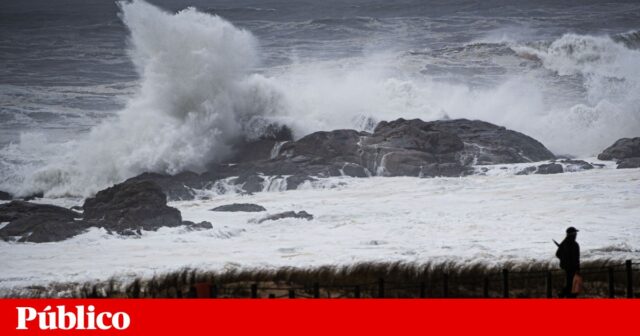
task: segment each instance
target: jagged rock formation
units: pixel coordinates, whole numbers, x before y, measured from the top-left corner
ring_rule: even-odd
[[[125,235],[140,235],[142,230],[154,231],[162,227],[174,227],[184,225],[192,229],[212,229],[211,223],[205,222],[196,224],[191,222],[183,222],[180,213],[177,209],[167,206],[167,197],[155,183],[148,181],[129,181],[98,192],[95,197],[87,199],[82,207],[83,213],[52,205],[39,204],[22,201],[14,201],[4,204],[0,204],[0,223],[6,223],[0,230],[0,239],[11,241],[44,243],[64,240],[82,233],[92,227],[103,228],[110,232]]]
[[[418,119],[409,120],[398,119],[390,122],[380,122],[372,133],[349,130],[322,131],[313,133],[294,141],[290,139],[290,132],[280,130],[277,136],[271,135],[243,145],[232,161],[212,165],[209,171],[202,174],[184,173],[173,176],[154,174],[143,174],[132,179],[136,181],[149,180],[157,183],[171,200],[189,199],[194,197],[193,189],[210,188],[227,188],[233,185],[243,192],[252,193],[264,190],[269,182],[267,176],[280,177],[281,187],[287,189],[297,189],[302,183],[312,182],[319,178],[334,176],[368,177],[374,175],[382,176],[451,177],[473,174],[473,165],[531,162],[554,159],[554,155],[539,142],[523,134],[482,121],[461,119],[426,122]]]
[[[618,140],[611,146],[605,149],[602,153],[598,155],[598,159],[603,160],[616,160],[618,164],[617,169],[634,168],[640,168],[640,137],[636,137],[634,138],[623,138]]]
[[[226,212],[259,212],[266,211],[266,209],[260,205],[247,203],[236,203],[232,204],[224,205],[211,209],[210,211]]]

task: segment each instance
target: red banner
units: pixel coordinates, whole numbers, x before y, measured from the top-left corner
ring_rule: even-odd
[[[620,332],[625,334],[638,329],[636,319],[640,310],[640,300],[443,300],[349,299],[345,300],[311,299],[284,299],[280,300],[258,299],[189,299],[167,300],[150,299],[130,300],[111,299],[97,300],[0,300],[0,335],[83,335],[115,335],[268,334],[286,335],[325,334],[384,334],[389,335],[438,333],[457,335],[462,333],[473,335],[482,333],[518,335],[522,334],[553,335],[560,333],[614,335]]]

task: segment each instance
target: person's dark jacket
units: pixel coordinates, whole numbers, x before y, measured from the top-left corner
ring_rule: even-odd
[[[574,238],[566,237],[560,244],[556,253],[556,255],[560,260],[560,267],[564,270],[571,273],[580,271],[580,250],[579,245]]]

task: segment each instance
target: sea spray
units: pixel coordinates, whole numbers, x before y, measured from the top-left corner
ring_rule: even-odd
[[[255,116],[270,114],[269,105],[261,104],[261,100],[270,100],[269,94],[256,76],[250,76],[249,71],[257,62],[256,41],[249,32],[237,28],[219,17],[201,13],[191,7],[172,15],[142,1],[119,2],[122,19],[130,31],[130,56],[141,79],[140,90],[115,117],[93,128],[87,137],[78,139],[69,151],[49,160],[44,167],[27,176],[26,189],[17,194],[44,191],[48,196],[89,195],[106,186],[145,171],[152,171],[172,174],[185,170],[203,171],[208,162],[223,159],[231,153],[233,145],[255,122]]]

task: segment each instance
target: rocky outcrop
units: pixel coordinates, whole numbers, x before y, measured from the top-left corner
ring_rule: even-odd
[[[523,169],[517,172],[516,175],[543,174],[556,174],[566,172],[575,172],[587,170],[594,169],[594,165],[585,161],[581,160],[565,159],[560,160],[552,160],[548,163],[543,164],[536,166],[530,166]]]
[[[194,190],[206,188],[210,179],[194,172],[184,172],[174,175],[168,175],[153,173],[145,173],[129,179],[124,183],[129,183],[145,181],[150,181],[157,185],[168,198],[172,200],[190,200],[194,198],[195,194]]]
[[[572,172],[595,169],[594,168],[592,164],[582,160],[567,159],[563,159],[563,160],[556,161],[562,163],[564,167],[564,171]]]
[[[181,224],[185,226],[187,230],[192,231],[197,231],[213,229],[213,226],[211,222],[205,221],[199,223],[195,223],[190,221],[183,221]]]
[[[233,187],[248,194],[274,188],[268,184],[278,182],[277,187],[283,189],[296,189],[303,183],[333,176],[347,176],[364,178],[375,175],[381,176],[454,177],[472,174],[474,165],[532,162],[555,159],[554,155],[539,142],[523,134],[482,121],[461,119],[426,122],[418,119],[409,120],[399,119],[389,122],[380,122],[371,133],[345,129],[341,130],[314,132],[294,142],[287,128],[274,131],[259,139],[239,145],[235,156],[230,161],[211,165],[204,174],[184,173],[173,176],[153,174],[143,174],[128,181],[154,181],[171,200],[192,199],[195,195],[194,189],[217,188],[221,191]],[[266,176],[279,176],[282,178],[266,180]]]
[[[12,200],[13,199],[12,195],[7,192],[1,191],[0,192],[0,201]]]
[[[265,217],[259,220],[258,219],[258,223],[262,223],[266,221],[270,221],[283,219],[288,218],[296,218],[301,219],[312,220],[314,216],[310,214],[305,211],[296,212],[292,211],[286,211],[288,212],[284,212],[271,215]]]
[[[41,192],[37,192],[39,193],[34,193],[23,197],[22,200],[25,201],[31,201],[39,198],[43,198],[44,196],[45,195]]]
[[[617,169],[625,169],[636,168],[640,168],[640,157],[634,157],[632,158],[626,158],[619,161],[618,162]]]
[[[602,153],[598,155],[598,159],[603,160],[620,160],[629,158],[640,157],[640,137],[636,137],[634,138],[623,138],[618,140],[611,146],[605,149]]]
[[[149,181],[128,181],[98,192],[94,197],[86,200],[83,206],[85,220],[94,226],[101,227],[113,232],[120,233],[129,232],[133,230],[143,230],[154,231],[162,227],[173,227],[182,225],[181,214],[177,209],[167,206],[167,198],[158,185]]]
[[[51,205],[38,204],[22,201],[14,201],[4,204],[0,204],[0,223],[6,223],[0,230],[0,239],[11,241],[26,242],[53,242],[67,239],[84,232],[91,227],[104,228],[109,232],[127,236],[140,236],[143,230],[154,231],[162,227],[186,226],[187,230],[202,230],[214,228],[210,222],[195,223],[187,221],[182,221],[181,214],[177,209],[167,206],[167,198],[158,185],[150,181],[141,181],[131,180],[100,191],[92,198],[86,199],[81,212]]]
[[[267,126],[262,130],[262,134],[255,140],[245,140],[236,145],[234,149],[234,156],[227,162],[232,162],[236,163],[270,159],[278,155],[281,147],[285,143],[293,140],[293,137],[291,129],[284,125],[272,124]]]
[[[564,171],[563,166],[559,164],[555,163],[551,163],[547,164],[543,164],[539,166],[538,167],[535,173],[538,174],[554,174],[563,173]]]
[[[232,204],[224,205],[211,209],[210,211],[229,212],[259,212],[266,211],[266,209],[260,205],[248,203],[236,203]]]
[[[381,122],[373,133],[388,134],[390,129],[402,130],[406,131],[410,129],[411,138],[419,138],[428,139],[428,143],[420,146],[416,149],[435,154],[455,153],[465,163],[472,163],[480,165],[485,165],[511,163],[532,162],[554,159],[556,157],[538,141],[521,133],[509,130],[503,127],[482,121],[462,119],[425,122],[417,119],[411,120],[398,119],[392,122]]]
[[[617,167],[619,169],[640,168],[640,137],[636,137],[634,138],[623,138],[618,140],[611,146],[606,149],[600,154],[598,155],[598,159],[603,160],[616,160],[618,164]]]
[[[79,214],[71,210],[52,205],[37,204],[21,201],[12,201],[12,202],[0,205],[0,223],[9,223],[0,229],[0,238],[8,241],[31,242],[39,243],[59,241],[70,238],[87,230],[91,226],[81,219]]]
[[[437,176],[461,176],[471,173],[470,165],[475,164],[493,164],[540,161],[554,158],[553,154],[537,141],[525,135],[489,123],[464,119],[428,122],[417,119],[411,120],[399,119],[391,122],[380,122],[372,133],[360,132],[352,130],[338,130],[330,132],[316,132],[297,141],[288,143],[282,146],[280,160],[287,159],[296,164],[314,166],[323,165],[325,175],[346,175],[364,177],[371,175],[432,177]]]

